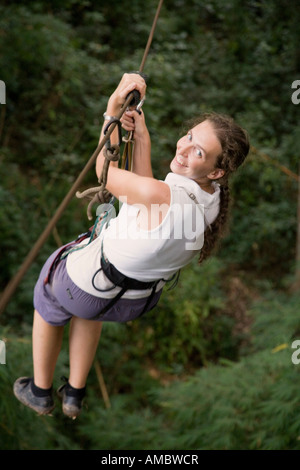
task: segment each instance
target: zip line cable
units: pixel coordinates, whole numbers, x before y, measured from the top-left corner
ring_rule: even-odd
[[[2,293],[0,301],[0,314],[4,311],[12,296],[24,276],[59,220],[65,210],[78,190],[84,179],[93,166],[99,154],[103,147],[109,139],[111,134],[118,123],[114,121],[107,131],[107,132],[86,164],[69,191],[61,203],[50,221],[30,251],[16,274],[7,285]],[[144,53],[139,70],[140,74],[142,72],[148,55],[157,22],[163,2],[163,0],[160,0],[158,5]],[[131,92],[126,99],[124,105],[116,116],[116,121],[119,121],[135,95]]]

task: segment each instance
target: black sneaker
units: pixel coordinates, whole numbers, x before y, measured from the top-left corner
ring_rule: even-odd
[[[35,395],[32,390],[32,386],[33,378],[25,377],[19,377],[15,382],[13,388],[14,394],[19,401],[23,404],[36,411],[40,415],[45,415],[51,413],[55,406],[51,392],[45,396],[41,397]]]
[[[67,377],[61,377],[66,383],[60,387],[57,391],[57,395],[62,401],[62,409],[64,414],[72,419],[76,419],[80,414],[82,410],[84,395],[85,397],[85,388],[81,389],[74,389],[69,383]]]

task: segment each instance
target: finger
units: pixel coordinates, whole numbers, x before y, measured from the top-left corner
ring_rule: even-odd
[[[135,126],[130,125],[122,124],[122,128],[128,132],[135,131]]]
[[[143,78],[136,74],[130,74],[126,74],[127,78],[125,79],[123,84],[124,88],[120,91],[120,95],[124,98],[132,91],[136,89],[140,92],[142,99],[145,95],[146,89],[146,84]],[[134,79],[133,80],[133,75],[134,75]]]
[[[121,90],[120,91],[120,97],[123,99],[125,99],[134,89],[138,89],[136,83],[132,82],[130,84],[126,86]]]
[[[125,73],[123,76],[122,81],[126,82],[130,81],[134,81],[142,86],[146,86],[146,82],[144,78],[138,73]]]
[[[121,118],[121,122],[128,123],[134,123],[134,120],[132,115],[128,115],[130,114],[127,112],[125,112]]]
[[[126,130],[127,131],[133,131],[135,130],[135,126],[131,124],[132,125],[125,124],[127,123],[122,123],[122,128]]]
[[[135,129],[135,121],[130,117],[123,116],[121,119],[121,123],[123,128],[128,131],[130,131]]]
[[[134,118],[134,116],[133,111],[129,110],[127,110],[123,115],[122,117],[124,117],[124,119],[133,120]]]

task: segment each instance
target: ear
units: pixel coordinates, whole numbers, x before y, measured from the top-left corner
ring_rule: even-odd
[[[207,179],[208,178],[213,180],[221,178],[225,175],[225,171],[221,169],[217,168],[214,171],[207,175]]]

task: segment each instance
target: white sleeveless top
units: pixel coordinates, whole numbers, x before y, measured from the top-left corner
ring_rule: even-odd
[[[220,189],[218,184],[213,183],[215,192],[211,194],[203,191],[195,181],[180,175],[169,173],[164,182],[169,185],[171,194],[170,206],[161,224],[152,230],[146,230],[140,229],[137,219],[140,207],[133,205],[123,204],[117,217],[111,220],[108,226],[104,227],[99,237],[89,244],[87,240],[81,242],[87,246],[68,255],[67,262],[67,272],[74,283],[83,290],[97,297],[112,298],[119,292],[119,288],[104,292],[96,289],[107,289],[112,286],[110,282],[100,269],[101,243],[106,257],[119,271],[130,277],[141,281],[167,280],[180,269],[191,261],[194,256],[200,252],[204,239],[204,232],[208,224],[212,223],[218,214],[220,202]],[[137,298],[144,297],[149,294],[151,290],[140,291],[128,290],[122,298]],[[158,286],[157,291],[164,285],[163,281]],[[98,270],[96,275],[92,284],[92,278]]]

